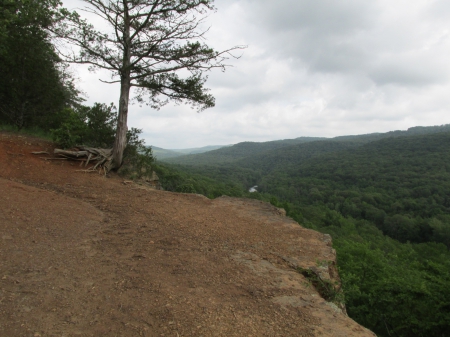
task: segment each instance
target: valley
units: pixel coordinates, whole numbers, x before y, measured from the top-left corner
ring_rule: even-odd
[[[432,127],[417,127],[402,131],[327,139],[299,139],[260,143],[240,143],[230,147],[199,154],[168,159],[160,164],[179,173],[179,181],[189,181],[190,191],[214,197],[219,193],[268,201],[278,207],[284,208],[288,215],[302,225],[332,235],[337,252],[348,310],[351,317],[382,336],[442,336],[449,327],[450,309],[450,196],[450,125]],[[249,189],[257,185],[257,192],[250,193]]]

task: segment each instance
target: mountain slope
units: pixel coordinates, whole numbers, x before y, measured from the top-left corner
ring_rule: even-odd
[[[174,164],[196,166],[214,166],[226,164],[236,163],[235,167],[243,167],[252,169],[256,169],[262,165],[265,171],[271,170],[271,164],[282,166],[284,162],[298,163],[314,154],[310,151],[327,152],[331,152],[339,150],[339,146],[346,147],[360,146],[372,142],[388,138],[388,139],[408,136],[440,133],[450,131],[450,125],[441,125],[443,126],[423,127],[414,127],[404,131],[392,131],[392,132],[350,136],[342,136],[329,139],[316,137],[303,137],[292,139],[258,143],[252,142],[244,142],[225,148],[201,154],[196,154],[164,159],[165,162]],[[302,144],[320,142],[310,147]],[[342,145],[331,144],[330,142],[338,143]]]
[[[156,146],[152,146],[152,153],[154,157],[158,160],[162,160],[164,159],[176,157],[184,155],[184,154],[173,150],[169,150],[157,147]]]
[[[216,165],[225,163],[229,163],[268,151],[274,150],[291,145],[305,143],[315,141],[322,138],[308,137],[301,137],[296,139],[282,140],[261,143],[251,142],[247,142],[239,143],[235,145],[201,154],[189,155],[165,160],[165,162],[176,164],[189,165]]]

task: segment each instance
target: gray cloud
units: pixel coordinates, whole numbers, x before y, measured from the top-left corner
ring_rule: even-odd
[[[428,10],[426,12],[429,16],[431,20],[441,19],[442,20],[446,20],[450,19],[450,4],[448,1],[444,0],[436,0],[431,2],[430,2]]]
[[[266,0],[248,0],[247,4],[249,12],[249,16],[253,16],[253,21],[259,25],[282,34],[288,31],[303,31],[310,32],[317,37],[342,36],[346,36],[362,29],[370,27],[373,21],[373,11],[376,10],[376,3],[371,4],[362,2],[358,0],[337,1],[331,0],[299,0],[295,1],[287,0],[280,0],[276,1]]]
[[[422,11],[436,11],[442,7],[449,8],[446,2],[437,2],[432,6],[425,4],[417,11],[401,7],[393,2],[383,5],[383,1],[363,2],[359,1],[305,0],[300,1],[282,0],[278,2],[249,0],[245,2],[249,20],[260,27],[267,37],[262,33],[260,37],[264,36],[264,41],[258,41],[280,58],[295,58],[311,72],[340,73],[353,73],[371,78],[376,84],[384,85],[390,83],[401,85],[425,85],[441,81],[444,75],[440,66],[428,66],[434,62],[435,55],[426,55],[420,50],[434,43],[443,42],[443,33],[432,29],[424,30],[433,23],[433,17],[424,17]]]
[[[403,129],[417,125],[430,125],[450,123],[449,73],[450,37],[450,3],[445,0],[413,0],[407,3],[399,0],[375,0],[371,1],[349,0],[215,0],[218,11],[210,16],[207,22],[211,27],[206,42],[219,50],[238,44],[249,45],[239,60],[229,59],[231,66],[225,73],[211,71],[207,85],[216,98],[216,107],[198,114],[186,106],[167,106],[158,111],[135,105],[130,108],[129,125],[143,127],[148,144],[170,148],[201,146],[211,144],[228,144],[246,140],[260,141],[307,136],[332,136]],[[81,67],[78,71],[81,78],[80,87],[89,93],[89,102],[117,100],[117,90],[98,83],[97,79],[108,74],[91,74]],[[75,7],[78,0],[64,0]]]

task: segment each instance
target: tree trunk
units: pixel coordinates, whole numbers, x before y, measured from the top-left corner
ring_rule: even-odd
[[[112,155],[111,169],[119,169],[122,164],[123,158],[123,153],[127,144],[127,123],[129,99],[131,84],[131,71],[130,67],[131,59],[131,49],[130,26],[130,21],[127,4],[124,0],[124,18],[123,41],[123,51],[122,68],[120,72],[121,84],[119,107],[119,111],[117,123],[117,127],[115,140]]]
[[[130,89],[130,77],[129,70],[127,75],[123,74],[121,77],[121,88],[119,106],[119,110],[115,140],[113,150],[113,155],[112,168],[117,170],[121,166],[123,158],[123,153],[127,143],[127,125],[128,109]]]

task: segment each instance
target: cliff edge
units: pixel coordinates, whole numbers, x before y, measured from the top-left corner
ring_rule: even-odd
[[[336,267],[336,258],[329,236],[302,227],[271,205],[257,201],[224,197],[213,200],[197,195],[169,193],[125,183],[118,177],[106,178],[100,175],[82,172],[76,163],[50,159],[30,153],[36,151],[52,151],[52,144],[39,139],[0,132],[0,324],[0,336],[279,336],[376,336],[349,318],[341,305],[329,302],[317,282],[338,288],[339,278]]]

